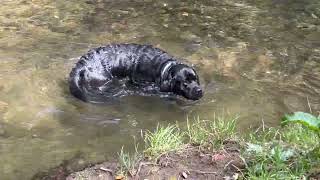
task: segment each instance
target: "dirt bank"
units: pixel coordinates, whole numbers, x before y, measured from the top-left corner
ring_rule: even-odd
[[[127,179],[231,179],[237,179],[241,171],[244,167],[244,163],[240,157],[238,144],[229,141],[222,150],[216,151],[211,151],[200,148],[196,146],[186,145],[182,150],[161,155],[155,162],[144,159],[137,164],[136,170],[128,174]],[[67,180],[75,180],[84,179],[97,180],[122,178],[117,173],[119,168],[119,164],[115,162],[106,162],[85,169],[81,171],[73,173],[67,177]]]

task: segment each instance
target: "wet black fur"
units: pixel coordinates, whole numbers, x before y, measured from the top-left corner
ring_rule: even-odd
[[[198,75],[196,73],[193,68],[184,64],[164,51],[149,45],[127,44],[111,44],[103,47],[96,48],[91,50],[86,54],[82,56],[71,71],[69,79],[70,91],[76,97],[84,101],[90,101],[90,96],[98,93],[103,94],[105,89],[108,88],[108,83],[114,78],[122,79],[123,78],[128,78],[132,84],[139,85],[149,84],[151,83],[162,92],[172,92],[175,94],[183,96],[188,99],[196,100],[202,97],[202,91],[200,87]]]

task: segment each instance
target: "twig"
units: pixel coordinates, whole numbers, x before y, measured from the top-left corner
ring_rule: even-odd
[[[136,171],[135,176],[139,174],[141,170],[142,166],[151,165],[157,166],[158,165],[154,163],[150,163],[144,162],[146,163],[141,162],[139,165],[137,172]]]
[[[248,168],[248,165],[244,158],[242,156],[238,155],[238,156],[243,162],[246,168]]]
[[[224,167],[225,170],[234,160],[232,160],[228,162]]]
[[[114,172],[110,169],[104,168],[105,167],[100,167],[99,170],[100,170],[111,173],[112,175],[113,173]]]
[[[241,169],[236,166],[233,164],[231,165],[239,171],[237,172],[240,172],[242,176],[243,178],[244,176],[244,175]]]
[[[255,134],[259,132],[261,128],[261,126],[260,126],[255,130],[254,134],[255,132]]]
[[[189,169],[191,170],[187,170],[190,171],[201,174],[217,174],[217,172],[212,172],[204,171]]]
[[[312,113],[312,109],[307,95],[307,101],[310,113]]]

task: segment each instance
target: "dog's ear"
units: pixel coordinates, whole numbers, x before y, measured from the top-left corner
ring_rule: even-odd
[[[174,79],[170,73],[164,81],[163,80],[160,86],[161,91],[171,91],[172,87],[173,79]]]
[[[166,92],[170,90],[170,85],[169,81],[165,80],[166,81],[163,81],[160,87],[160,90],[164,92]]]

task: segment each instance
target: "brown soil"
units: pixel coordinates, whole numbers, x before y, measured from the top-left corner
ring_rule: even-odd
[[[155,163],[145,160],[139,162],[135,170],[128,174],[127,179],[131,180],[146,179],[150,180],[167,179],[208,179],[212,180],[219,179],[230,179],[228,180],[236,179],[241,175],[241,171],[244,167],[244,163],[240,157],[238,143],[228,142],[223,150],[213,152],[208,150],[204,150],[194,146],[188,145],[179,152],[170,152],[159,157]],[[82,179],[99,180],[113,180],[121,177],[117,177],[117,172],[120,166],[115,162],[106,162],[85,169],[81,171],[73,173],[65,178],[68,180],[78,180]]]

